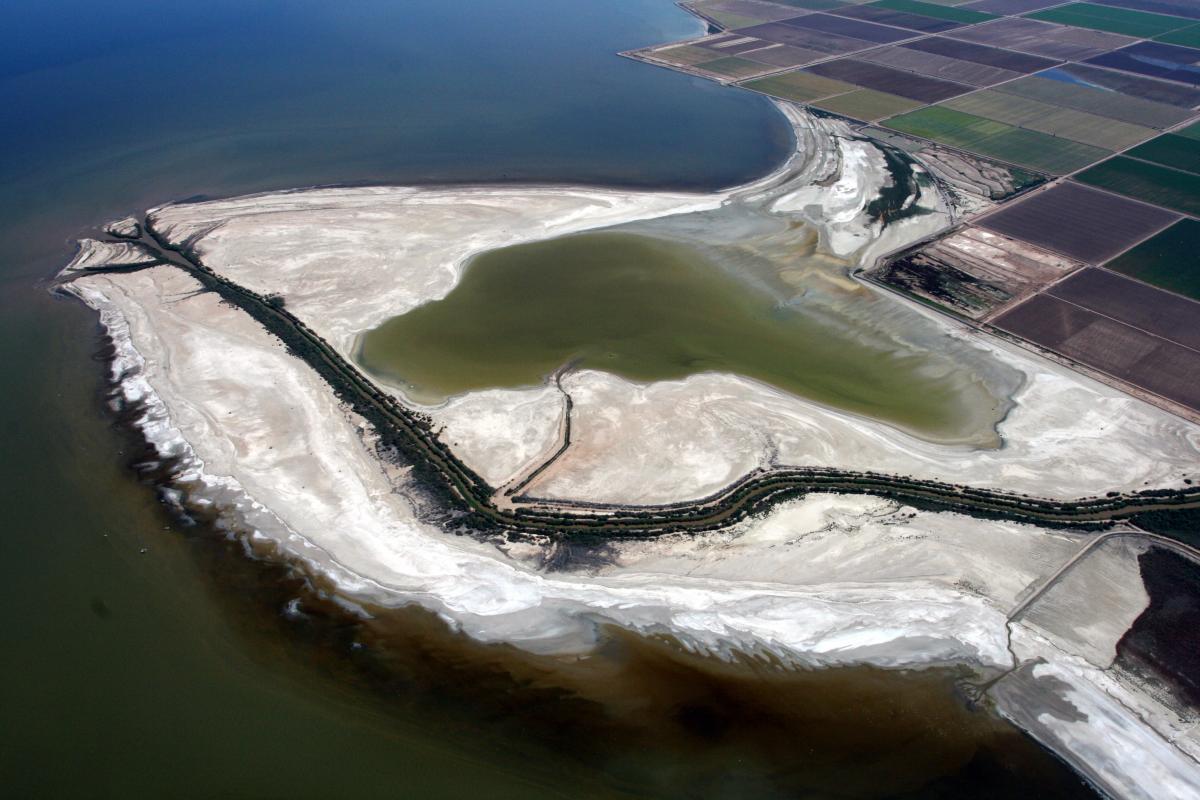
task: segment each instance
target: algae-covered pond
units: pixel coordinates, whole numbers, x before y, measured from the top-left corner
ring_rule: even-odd
[[[760,284],[722,268],[705,251],[671,240],[631,233],[603,232],[574,235],[501,249],[476,256],[450,294],[390,320],[362,337],[358,357],[367,370],[404,388],[415,400],[432,403],[474,389],[536,385],[564,364],[607,371],[637,381],[676,379],[707,371],[739,374],[812,400],[882,419],[937,439],[974,439],[995,420],[981,418],[980,409],[995,410],[996,401],[981,384],[932,364],[930,354],[874,339],[824,313],[808,313],[804,302],[785,302]]]

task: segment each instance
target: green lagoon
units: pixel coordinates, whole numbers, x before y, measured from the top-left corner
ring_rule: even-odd
[[[931,438],[962,439],[980,435],[995,419],[980,420],[980,409],[994,410],[996,402],[983,385],[958,372],[931,369],[930,354],[867,338],[827,313],[806,313],[804,301],[789,304],[759,283],[723,268],[702,250],[671,240],[631,233],[602,232],[579,234],[496,250],[476,256],[467,266],[459,284],[447,296],[392,319],[365,335],[359,344],[359,361],[373,374],[403,387],[413,399],[431,404],[471,390],[536,385],[564,365],[603,370],[636,381],[670,380],[708,371],[740,374],[802,397],[859,414],[876,417]]]

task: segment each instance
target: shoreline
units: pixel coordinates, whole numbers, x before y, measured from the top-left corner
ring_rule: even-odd
[[[147,402],[142,428],[164,456],[181,458],[181,481],[199,498],[244,520],[251,541],[274,541],[314,571],[328,576],[347,594],[399,606],[418,604],[436,613],[452,627],[482,641],[504,641],[538,652],[584,654],[594,645],[598,618],[642,635],[670,631],[697,651],[727,658],[762,649],[797,665],[873,664],[895,668],[972,663],[997,670],[1011,664],[1001,608],[1045,572],[1041,549],[1051,541],[1062,555],[1075,544],[1077,535],[1044,531],[1036,527],[924,512],[861,495],[809,495],[727,529],[682,540],[671,536],[652,543],[616,543],[572,565],[570,553],[562,561],[557,546],[513,540],[447,539],[436,507],[424,505],[408,472],[383,458],[364,421],[335,399],[327,386],[244,312],[223,306],[175,267],[154,267],[137,272],[86,275],[67,289],[98,310],[115,343],[112,373],[129,400]],[[996,541],[1007,543],[999,551],[980,548]],[[823,567],[818,575],[801,567],[815,563]]]

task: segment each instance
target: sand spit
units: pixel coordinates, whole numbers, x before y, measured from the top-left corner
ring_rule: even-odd
[[[614,545],[587,569],[546,572],[549,545],[450,537],[421,515],[406,473],[378,458],[368,430],[309,368],[248,317],[172,266],[123,273],[81,274],[64,287],[97,310],[117,349],[112,372],[124,397],[145,409],[141,428],[159,451],[181,463],[176,485],[190,500],[220,506],[249,536],[267,538],[354,597],[385,605],[421,604],[472,637],[555,654],[586,653],[609,622],[642,633],[669,633],[702,653],[772,652],[787,662],[807,666],[971,664],[989,676],[1014,665],[1006,613],[1083,546],[1080,535],[918,511],[872,497],[811,495],[719,533]],[[1003,345],[942,323],[946,340],[969,340],[981,355],[1018,368],[1025,376],[996,451],[938,445],[729,376],[711,374],[641,387],[594,371],[568,375],[563,383],[576,402],[573,448],[530,489],[579,499],[674,500],[703,493],[760,464],[789,463],[869,468],[1063,496],[1176,483],[1197,465],[1198,429],[1147,405]],[[328,189],[168,207],[153,214],[160,231],[176,241],[194,237],[208,265],[259,292],[283,294],[289,307],[347,354],[363,329],[452,289],[465,259],[482,249],[638,219],[701,210],[793,180],[845,177],[829,165],[874,164],[872,157],[843,158],[843,138],[801,119],[797,139],[826,142],[758,184],[709,196],[554,187],[450,189]],[[1031,623],[1014,625],[1018,655],[1045,659],[999,681],[1000,708],[1117,796],[1137,796],[1139,782],[1185,797],[1198,776],[1196,762],[1129,709],[1163,718],[1146,699],[1095,664],[1108,650],[1084,648],[1039,626],[1036,608]],[[554,448],[563,402],[556,388],[466,394],[436,410],[454,447],[496,484]],[[822,230],[822,242],[855,242],[853,226],[869,232],[874,222],[850,214],[870,193],[837,190],[828,199],[840,231]],[[1119,557],[1103,574],[1123,584],[1122,621],[1137,611],[1139,585]],[[816,225],[821,202],[817,195],[795,200],[790,212]]]
[[[1012,399],[1015,405],[999,428],[1000,449],[928,442],[877,421],[843,413],[733,375],[707,374],[641,386],[601,372],[572,374],[565,383],[576,402],[571,450],[527,488],[529,493],[550,498],[645,504],[676,502],[707,496],[754,468],[777,464],[868,469],[1063,498],[1178,485],[1200,465],[1200,429],[1125,394],[931,314],[918,318],[930,332],[921,346],[965,353],[982,370],[1008,369],[1025,376]],[[191,238],[208,266],[256,292],[282,294],[290,309],[350,358],[360,335],[386,319],[443,296],[454,287],[466,259],[484,250],[574,232],[712,209],[729,202],[769,202],[771,212],[818,228],[824,250],[852,259],[872,258],[947,225],[951,215],[940,192],[924,188],[916,201],[925,211],[882,229],[864,210],[888,178],[881,152],[833,123],[787,108],[796,130],[798,153],[777,172],[752,185],[707,195],[566,187],[352,188],[299,191],[162,207],[150,214],[158,231],[177,243]],[[545,386],[523,390],[491,390],[454,398],[429,410],[465,462],[496,485],[556,448],[562,400]]]
[[[546,573],[543,548],[525,543],[489,543],[444,534],[415,514],[405,474],[379,461],[359,420],[339,406],[326,385],[245,314],[196,289],[195,279],[169,266],[139,272],[82,276],[66,287],[99,312],[117,350],[112,372],[125,398],[143,404],[142,430],[159,451],[182,464],[175,484],[191,502],[217,504],[254,537],[267,537],[314,571],[328,574],[348,597],[386,605],[420,604],[480,641],[506,641],[539,652],[573,654],[588,652],[599,626],[609,622],[643,633],[668,632],[701,653],[770,652],[796,665],[823,666],[869,663],[893,668],[967,662],[993,674],[1012,665],[1005,612],[1079,550],[1085,536],[947,514],[930,514],[865,496],[812,495],[722,532],[614,546],[607,567]],[[1119,796],[1149,775],[1159,787],[1186,787],[1197,766],[1114,700],[1108,676],[1065,648],[1042,647],[1043,666],[1068,683],[1020,684],[1026,669],[1000,681],[1002,710],[1073,761],[1097,765],[1089,775]],[[1064,699],[1096,723],[1046,718],[1045,708]],[[1023,658],[1034,651],[1018,642]]]
[[[857,581],[847,573],[830,582],[811,574],[798,580],[754,578],[763,565],[750,560],[723,577],[696,577],[662,569],[614,568],[594,573],[542,573],[526,547],[504,548],[446,534],[418,519],[406,495],[405,476],[387,471],[371,449],[358,420],[337,405],[326,385],[243,313],[219,303],[214,294],[191,294],[198,284],[177,269],[162,267],[126,274],[84,276],[68,287],[100,312],[119,349],[122,380],[137,387],[136,399],[152,398],[149,434],[157,446],[187,463],[180,486],[194,494],[246,495],[245,505],[261,512],[254,527],[318,570],[330,572],[346,591],[385,604],[422,603],[474,636],[560,653],[588,648],[598,620],[608,620],[635,630],[673,632],[701,649],[770,649],[806,665],[872,663],[889,666],[966,661],[995,667],[1007,664],[1002,613],[982,595],[957,587],[961,574],[932,575],[912,566]],[[835,504],[832,513],[849,529],[877,516],[878,501],[866,498],[815,499],[810,502]],[[963,535],[983,524],[962,518]],[[1013,547],[1018,561],[1037,548]],[[1043,538],[1036,528],[1023,528],[1029,540]],[[946,519],[905,511],[913,519]]]

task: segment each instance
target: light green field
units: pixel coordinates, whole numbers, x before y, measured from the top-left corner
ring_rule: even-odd
[[[857,90],[861,88],[852,84],[827,78],[809,73],[796,71],[745,82],[740,85],[751,89],[785,99],[801,102],[808,102]]]
[[[1106,157],[1110,151],[1036,131],[1022,129],[1002,122],[944,107],[930,107],[888,119],[882,123],[886,127],[1033,169],[1054,174],[1066,174]]]
[[[873,121],[904,112],[921,106],[921,102],[873,90],[863,89],[835,96],[813,103],[815,107],[865,121]]]
[[[1157,133],[1154,129],[1110,119],[1085,112],[1044,103],[1033,99],[991,90],[985,90],[945,101],[943,106],[1047,134],[1067,138],[1077,142],[1108,150],[1122,149],[1152,137]]]
[[[1194,25],[1194,20],[1158,14],[1099,5],[1082,2],[1035,12],[1025,15],[1029,18],[1048,22],[1057,23],[1143,38],[1149,38]]]

